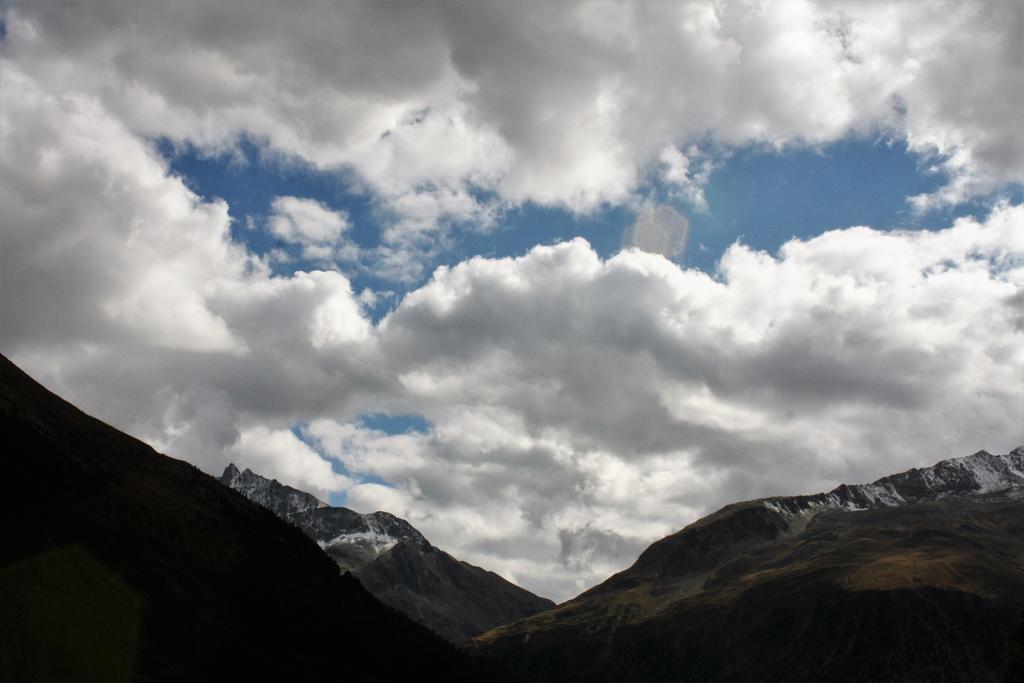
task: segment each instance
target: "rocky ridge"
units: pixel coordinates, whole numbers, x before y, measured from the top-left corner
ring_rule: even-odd
[[[877,680],[997,681],[1007,657],[1005,644],[1024,611],[1024,450],[1023,446],[1000,456],[981,451],[859,485],[842,485],[826,493],[754,500],[729,505],[650,545],[629,568],[557,608],[481,635],[471,647],[516,669],[528,679],[542,681]]]
[[[309,494],[230,464],[219,478],[221,482],[271,510],[306,533],[344,570],[352,572],[376,597],[453,642],[458,643],[492,628],[553,607],[554,603],[512,584],[496,574],[457,559],[434,546],[408,522],[387,512],[359,513],[344,507],[333,507]]]

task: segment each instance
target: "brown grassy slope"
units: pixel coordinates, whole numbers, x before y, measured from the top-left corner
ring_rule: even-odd
[[[856,512],[833,511],[817,515],[801,532],[789,532],[758,501],[731,506],[665,540],[630,569],[557,609],[489,632],[473,642],[475,650],[507,663],[537,681],[875,680],[997,681],[1002,664],[1004,645],[1024,606],[1024,502],[991,494]]]

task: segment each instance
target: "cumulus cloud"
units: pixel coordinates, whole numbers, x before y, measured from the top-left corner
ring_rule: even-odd
[[[546,595],[565,598],[629,563],[635,550],[723,503],[755,496],[817,490],[984,448],[1007,449],[1021,442],[1021,291],[1024,284],[1024,207],[1001,204],[983,221],[967,218],[944,230],[887,233],[860,226],[787,243],[776,256],[736,244],[722,257],[716,276],[682,268],[661,256],[633,249],[603,261],[584,240],[539,247],[516,259],[475,258],[437,271],[378,324],[370,323],[344,274],[325,270],[278,277],[231,239],[224,204],[202,202],[168,171],[151,147],[107,116],[100,100],[45,93],[34,79],[6,64],[5,92],[17,91],[0,112],[5,156],[0,183],[5,210],[0,339],[4,352],[85,409],[215,473],[232,459],[318,493],[343,490],[357,509],[383,508],[408,518],[438,544],[466,560],[493,568]],[[425,433],[390,435],[368,429],[356,420],[363,411],[422,414],[432,427]],[[338,460],[352,477],[338,476],[324,456]],[[291,429],[305,423],[304,442]]]
[[[707,212],[709,207],[704,194],[704,188],[707,184],[714,167],[713,159],[694,144],[684,153],[674,146],[668,144],[661,152],[658,158],[662,165],[662,178],[672,190],[674,195],[680,197],[699,212]]]
[[[403,252],[405,235],[444,229],[445,221],[478,221],[494,205],[532,201],[583,211],[626,200],[643,184],[647,169],[663,165],[666,179],[699,207],[706,175],[692,165],[691,145],[709,137],[724,145],[816,145],[871,131],[902,138],[951,179],[935,194],[914,198],[918,208],[958,202],[1024,180],[1024,140],[1016,123],[1022,118],[1021,6],[1015,2],[884,3],[795,1],[782,3],[712,3],[584,2],[450,5],[445,3],[363,4],[241,2],[107,5],[100,4],[20,3],[7,7],[4,53],[52,91],[99,97],[109,114],[140,135],[167,137],[219,150],[245,134],[321,167],[350,167],[394,219],[388,238]]]
[[[721,260],[719,278],[684,270],[656,255],[630,250],[604,262],[582,240],[534,250],[520,259],[476,259],[437,272],[430,283],[409,295],[381,326],[381,349],[401,384],[403,409],[420,411],[435,425],[431,434],[388,437],[326,422],[312,427],[329,452],[358,470],[363,468],[397,484],[388,500],[432,534],[476,561],[500,568],[533,588],[564,596],[627,563],[626,551],[732,499],[826,489],[841,481],[860,481],[982,447],[1007,450],[1024,439],[1021,396],[1020,294],[1024,279],[1024,208],[1002,205],[984,223],[965,218],[944,231],[907,233],[852,228],[786,244],[777,257],[736,244]]]
[[[224,320],[209,309],[204,301],[209,290],[260,266],[227,238],[229,223],[226,203],[201,203],[178,179],[168,177],[164,161],[147,145],[140,142],[92,98],[50,92],[9,62],[1,64],[5,96],[2,110],[4,163],[0,164],[0,195],[4,208],[2,303],[5,319],[2,335],[35,341],[65,339],[94,345],[115,340],[193,351],[227,351],[240,346]]]
[[[337,258],[342,235],[350,226],[347,214],[343,211],[335,211],[315,200],[286,196],[281,196],[274,199],[271,206],[271,215],[268,222],[271,232],[282,240],[301,245],[304,257],[311,259],[322,259]]]
[[[699,164],[686,139],[711,132],[724,144],[816,144],[883,124],[955,170],[949,193],[920,201],[955,201],[1020,177],[1022,144],[1006,83],[1014,83],[1017,5],[788,3],[782,6],[620,3],[543,5],[525,13],[493,5],[278,4],[249,3],[21,4],[6,9],[1,116],[0,201],[4,208],[0,277],[0,349],[81,407],[214,474],[231,459],[317,493],[343,490],[357,509],[384,508],[408,518],[439,546],[560,599],[626,565],[638,548],[723,503],[755,496],[818,490],[979,449],[1005,450],[1022,442],[1024,207],[1000,203],[983,220],[964,218],[943,230],[887,233],[860,226],[789,242],[775,255],[734,244],[711,275],[682,268],[660,255],[631,248],[605,261],[583,240],[534,248],[515,260],[476,258],[438,270],[377,325],[368,320],[345,274],[327,270],[279,276],[231,238],[226,204],[201,200],[174,176],[146,138],[159,135],[224,148],[244,132],[321,166],[349,165],[394,221],[379,258],[398,272],[410,266],[406,245],[441,241],[445,220],[487,221],[488,201],[554,203],[582,211],[629,196],[651,162],[682,191],[699,191]],[[345,237],[343,216],[299,197],[279,204],[282,238],[319,247]],[[366,411],[424,415],[428,432],[389,436],[357,422]],[[968,98],[957,99],[948,78],[964,71]]]
[[[343,405],[351,393],[378,383],[353,347],[365,349],[374,333],[344,276],[336,272],[300,272],[288,277],[271,277],[268,267],[230,239],[228,208],[223,202],[204,202],[173,176],[154,149],[117,122],[95,98],[50,93],[10,62],[3,63],[5,102],[0,114],[0,142],[5,152],[0,168],[0,196],[5,212],[0,267],[0,344],[5,352],[27,365],[49,385],[117,425],[174,454],[184,454],[209,471],[216,471],[234,457],[232,449],[268,421],[278,429],[294,420],[289,411],[306,409],[311,403]],[[269,474],[325,489],[341,480],[302,474],[295,455],[265,467]],[[318,455],[303,454],[313,469],[327,465]],[[335,358],[326,371],[316,367],[317,358]],[[304,386],[294,383],[304,373]]]
[[[260,426],[255,426],[240,434],[232,449],[235,455],[234,462],[242,469],[248,468],[258,473],[274,472],[283,479],[296,485],[306,491],[325,499],[329,491],[344,491],[354,483],[348,478],[333,471],[331,464],[322,458],[306,443],[289,430],[273,430]]]

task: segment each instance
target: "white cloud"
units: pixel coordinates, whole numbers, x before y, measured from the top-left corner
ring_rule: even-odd
[[[976,450],[1009,448],[1021,442],[1021,293],[1024,282],[1024,206],[998,205],[985,220],[963,219],[944,231],[907,233],[851,228],[787,243],[776,257],[736,244],[721,259],[718,277],[683,269],[660,256],[632,249],[604,261],[582,240],[535,248],[517,260],[476,258],[435,272],[429,283],[407,295],[379,326],[368,321],[346,277],[330,270],[276,277],[230,238],[226,206],[199,201],[130,130],[111,122],[98,99],[46,95],[32,78],[5,63],[6,104],[1,113],[5,154],[0,180],[5,210],[0,343],[4,352],[83,408],[215,474],[231,459],[317,492],[345,490],[355,508],[383,507],[406,518],[458,557],[493,568],[544,594],[565,597],[631,562],[636,549],[722,503],[761,495],[813,491]],[[423,414],[433,427],[426,434],[386,435],[352,423],[365,411]],[[355,478],[347,480],[289,430],[301,423]]]
[[[663,167],[662,177],[674,190],[674,194],[681,197],[696,210],[700,212],[707,212],[709,208],[703,190],[709,180],[714,166],[710,157],[692,144],[685,154],[672,145],[667,145],[658,156]]]
[[[826,4],[740,5],[563,4],[522,11],[491,5],[278,5],[249,3],[21,4],[8,9],[2,78],[0,197],[4,210],[0,279],[0,348],[72,402],[213,473],[233,458],[295,485],[348,491],[353,506],[381,506],[407,517],[443,548],[560,598],[630,562],[637,548],[722,503],[760,495],[816,490],[983,448],[1002,451],[1022,442],[1024,207],[1001,204],[984,220],[963,219],[944,231],[907,233],[851,228],[788,243],[774,256],[735,244],[713,277],[633,249],[603,261],[583,240],[535,248],[519,259],[474,259],[435,272],[430,282],[410,293],[380,325],[370,323],[344,274],[322,270],[279,278],[231,238],[225,203],[203,201],[173,176],[144,136],[164,135],[217,149],[246,133],[323,166],[349,163],[396,225],[373,265],[409,273],[410,245],[443,243],[445,221],[486,221],[478,189],[495,194],[497,205],[529,200],[585,210],[630,196],[647,166],[665,162],[669,181],[698,192],[688,138],[711,134],[723,144],[822,142],[883,125],[959,167],[948,202],[1019,178],[1023,146],[1013,113],[1015,5]],[[317,248],[345,236],[343,216],[296,198],[282,231]],[[387,436],[352,422],[367,410],[423,414],[433,426],[428,433]],[[308,421],[308,432],[358,477],[349,482],[289,430]]]
[[[223,202],[203,202],[169,171],[155,151],[116,121],[94,97],[52,95],[12,63],[2,63],[5,103],[0,112],[0,196],[5,212],[0,267],[0,347],[64,395],[171,454],[183,455],[212,472],[231,460],[233,445],[260,429],[278,430],[292,419],[288,410],[305,410],[309,403],[343,405],[362,383],[377,383],[369,369],[346,372],[345,367],[366,367],[362,357],[371,346],[372,329],[344,276],[336,272],[299,272],[288,278],[271,277],[266,266],[230,239],[228,208]],[[301,468],[267,468],[319,488],[328,486],[324,477],[298,477]],[[316,367],[317,359],[336,358],[327,373]],[[344,374],[345,384],[335,383],[336,373]],[[296,385],[301,368],[307,380]]]
[[[288,430],[272,430],[259,425],[242,431],[232,448],[234,462],[242,469],[248,468],[264,476],[277,479],[311,493],[325,500],[328,492],[343,492],[355,483],[350,479],[333,471],[331,464],[325,460],[308,445]]]
[[[4,206],[2,303],[5,319],[3,337],[99,344],[115,340],[192,351],[233,350],[241,347],[224,320],[207,308],[206,297],[222,280],[242,277],[247,270],[259,270],[259,265],[229,239],[227,207],[223,202],[202,203],[177,179],[168,177],[165,164],[150,147],[136,139],[92,98],[50,93],[8,61],[2,65],[4,102],[1,112],[4,160],[0,167],[0,200]]]
[[[1024,362],[1019,336],[1024,265],[1024,207],[1001,206],[984,222],[964,218],[946,231],[889,234],[862,227],[832,231],[814,239],[788,242],[777,258],[736,244],[722,259],[720,279],[681,269],[660,257],[633,250],[602,262],[583,241],[536,248],[520,259],[476,259],[437,272],[431,282],[408,296],[381,327],[381,360],[402,382],[395,410],[421,412],[434,425],[430,434],[390,436],[329,420],[314,422],[309,432],[354,471],[369,472],[398,487],[349,498],[355,506],[386,501],[455,554],[512,575],[531,588],[562,597],[630,563],[637,548],[721,504],[755,496],[815,491],[977,450],[1007,450],[1024,440],[1020,383]]]
[[[333,257],[344,232],[350,227],[348,216],[344,211],[332,210],[316,200],[286,196],[281,196],[274,199],[271,206],[271,215],[268,222],[271,232],[285,241],[302,245],[306,258],[325,259]]]
[[[444,3],[385,5],[304,3],[288,8],[265,2],[130,4],[112,10],[101,4],[20,3],[7,9],[4,54],[50,91],[99,97],[108,114],[134,132],[225,149],[244,133],[321,167],[349,166],[394,219],[388,239],[399,253],[414,248],[402,235],[446,230],[446,222],[477,221],[489,211],[485,204],[552,203],[580,211],[625,201],[639,190],[650,167],[667,164],[666,179],[699,208],[706,173],[683,166],[679,151],[710,137],[723,145],[820,145],[855,133],[899,136],[953,177],[939,192],[913,200],[918,207],[957,202],[1024,180],[1024,140],[1016,123],[1022,118],[1021,6],[1015,2],[794,2],[580,3],[452,6]],[[483,205],[477,188],[493,194]]]

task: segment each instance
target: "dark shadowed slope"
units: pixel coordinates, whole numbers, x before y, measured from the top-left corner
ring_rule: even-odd
[[[6,359],[0,356],[0,433],[4,442],[3,494],[0,498],[0,680],[209,680],[219,676],[226,680],[407,680],[424,677],[473,681],[488,680],[495,675],[436,636],[376,600],[353,577],[340,574],[337,566],[297,529],[184,462],[158,454],[144,444],[84,414],[38,385]]]
[[[518,587],[493,573],[461,561],[433,546],[409,523],[386,512],[361,514],[343,507],[331,507],[309,494],[229,464],[221,478],[222,482],[272,510],[282,518],[297,525],[343,568],[351,570],[375,596],[453,642],[457,643],[496,627],[553,607],[554,603]]]
[[[471,646],[540,681],[889,680],[993,681],[1012,667],[1010,637],[1024,605],[1024,448],[1005,455],[977,454],[859,486],[842,486],[827,494],[750,501],[729,506],[650,546],[632,567],[558,608],[482,635]]]

